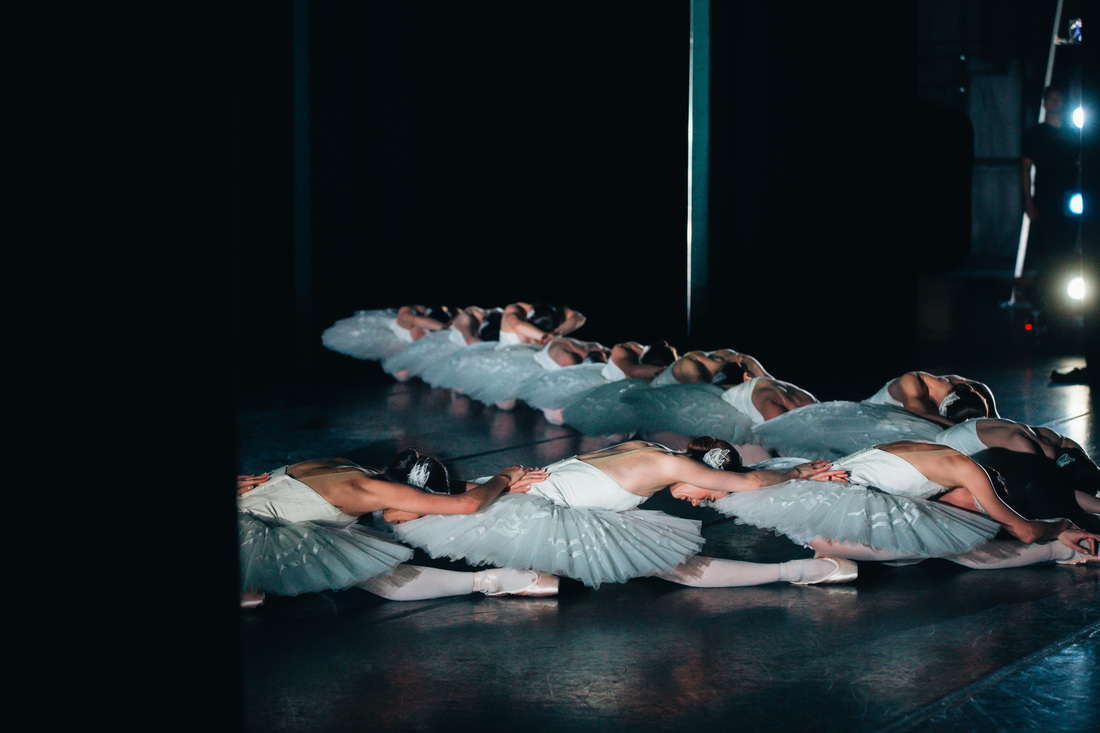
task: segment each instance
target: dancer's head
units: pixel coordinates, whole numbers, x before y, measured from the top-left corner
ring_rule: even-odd
[[[483,341],[499,341],[501,322],[503,314],[503,310],[499,308],[494,308],[486,312],[486,313],[480,324],[477,334],[478,338]]]
[[[388,479],[402,483],[407,483],[427,493],[442,494],[460,493],[461,489],[456,485],[451,484],[446,467],[437,459],[432,456],[422,454],[412,448],[403,450],[397,454],[384,473]]]
[[[531,309],[528,311],[526,320],[543,331],[548,333],[554,330],[562,322],[563,318],[561,312],[557,307],[545,302],[540,301],[532,304]]]
[[[425,306],[424,316],[432,319],[444,325],[449,324],[458,312],[457,308],[445,305],[437,304],[433,305]]]
[[[944,417],[956,423],[972,418],[989,416],[989,408],[985,398],[970,385],[965,383],[960,383],[952,386],[939,405],[939,414]]]
[[[662,340],[651,343],[644,348],[639,358],[639,363],[644,365],[659,366],[668,366],[675,362],[678,357],[676,350],[666,341]]]
[[[1060,473],[1075,489],[1089,495],[1097,495],[1100,490],[1100,469],[1080,448],[1063,448],[1058,450],[1055,461]]]
[[[605,348],[593,348],[587,352],[583,360],[584,363],[600,363],[607,364],[610,351]]]
[[[749,377],[747,370],[742,364],[735,362],[725,362],[722,366],[713,376],[711,380],[712,384],[731,387],[744,383]]]
[[[716,470],[735,472],[742,472],[744,469],[740,455],[731,443],[709,436],[697,436],[690,441],[685,451],[686,456]],[[678,482],[670,485],[670,492],[675,498],[687,501],[696,506],[703,502],[715,501],[725,496],[726,492],[707,489],[685,482]]]

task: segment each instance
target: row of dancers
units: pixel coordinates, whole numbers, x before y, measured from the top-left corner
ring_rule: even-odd
[[[842,455],[815,455],[805,436],[792,451],[768,450],[764,459],[743,466],[747,447],[716,436],[697,436],[681,452],[650,441],[632,440],[540,468],[513,466],[490,478],[452,483],[438,460],[406,451],[385,471],[371,471],[345,460],[311,461],[239,480],[242,586],[252,600],[267,592],[286,595],[356,585],[389,599],[410,600],[473,592],[546,595],[556,592],[558,575],[594,586],[648,575],[698,587],[731,587],[783,581],[799,583],[848,582],[857,576],[856,560],[907,562],[940,556],[974,568],[1013,567],[1041,562],[1093,562],[1097,552],[1099,510],[1096,467],[1080,447],[1063,436],[999,417],[989,388],[970,380],[914,372],[889,381],[877,398],[821,412],[831,404],[808,401],[761,421],[761,427],[798,416],[802,433],[832,433],[831,425],[848,421],[844,440],[871,440]],[[752,563],[703,556],[700,523],[637,507],[666,487],[674,497],[707,506],[747,524],[775,531],[815,550],[815,558],[784,563]],[[729,350],[688,353],[635,378],[648,384],[665,374],[679,385],[720,389],[728,364],[763,372],[758,360]],[[538,332],[517,328],[535,308],[518,303],[500,326],[531,338],[542,354],[553,340],[584,323],[583,315],[563,309]],[[491,569],[465,573],[408,565],[413,548]],[[986,416],[952,422],[949,413],[974,393]],[[431,328],[390,353],[388,359],[455,324]],[[392,334],[401,312],[376,311],[362,321],[389,319]],[[370,532],[357,520],[374,515],[391,533]],[[932,437],[909,438],[906,425],[933,425]],[[499,338],[458,347],[450,355],[480,343],[499,351]],[[835,440],[820,451],[841,451]],[[955,440],[935,440],[956,430]],[[553,372],[587,363],[582,359]],[[692,373],[698,381],[679,381]]]

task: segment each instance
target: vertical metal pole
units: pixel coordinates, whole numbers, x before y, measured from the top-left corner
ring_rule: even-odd
[[[704,309],[707,295],[707,231],[709,156],[710,29],[710,0],[691,0],[689,71],[687,211],[687,337],[692,337],[693,318],[700,315]]]
[[[293,0],[293,120],[294,174],[294,220],[295,308],[298,366],[303,371],[307,371],[311,363],[312,330],[311,174],[310,54],[309,37],[309,0]]]
[[[1053,77],[1054,61],[1063,2],[1058,0],[1049,48],[1047,65],[1044,80],[1043,91],[1050,85]],[[1018,279],[1022,276],[1028,242],[1030,221],[1025,212],[1022,216],[1022,220],[1016,261],[1014,271],[1014,277]],[[1038,121],[1041,125],[1045,120],[1045,108],[1041,102]],[[1016,297],[1016,290],[1014,284],[1009,304],[1015,303]],[[1031,171],[1032,185],[1034,180],[1034,167]]]

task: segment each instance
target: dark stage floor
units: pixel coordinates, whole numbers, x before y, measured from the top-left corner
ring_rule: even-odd
[[[799,587],[786,584],[740,589],[690,589],[650,578],[593,590],[565,579],[556,599],[466,597],[410,603],[386,602],[359,589],[291,598],[269,598],[262,608],[241,612],[242,712],[246,731],[485,730],[566,731],[714,730],[895,731],[922,730],[1100,730],[1100,567],[1048,566],[981,572],[937,560],[905,568],[863,563],[859,580],[850,586]],[[549,424],[524,406],[508,414],[420,384],[396,384],[375,365],[328,353],[319,357],[318,378],[307,384],[246,395],[239,425],[239,471],[260,471],[309,457],[340,455],[370,466],[384,463],[399,446],[412,445],[438,454],[459,478],[483,475],[515,462],[542,465],[604,443]],[[1080,366],[1081,358],[1031,354],[1013,360],[981,355],[921,368],[967,375],[990,384],[1004,417],[1052,427],[1100,456],[1100,435],[1088,385],[1051,386],[1049,370]],[[773,561],[810,556],[810,551],[763,531],[740,526],[712,511],[658,496],[645,506],[704,520],[707,555]],[[414,562],[438,564],[418,554]]]

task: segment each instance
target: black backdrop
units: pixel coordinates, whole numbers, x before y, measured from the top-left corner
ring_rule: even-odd
[[[606,0],[598,2],[312,4],[310,11],[312,150],[312,273],[306,341],[318,350],[323,328],[358,309],[437,301],[494,305],[521,298],[565,302],[590,316],[581,336],[606,341],[667,338],[684,348],[736,348],[758,356],[773,373],[810,389],[822,399],[862,397],[913,364],[917,276],[960,262],[968,252],[971,131],[959,113],[921,108],[916,98],[916,4],[877,4],[873,13],[861,7],[712,2],[710,297],[685,340],[686,141],[689,3]],[[242,354],[292,341],[294,316],[292,5],[247,1],[235,3],[234,58],[237,260],[242,280],[266,283],[270,297],[240,299],[235,337]],[[270,370],[262,379],[293,376]]]

